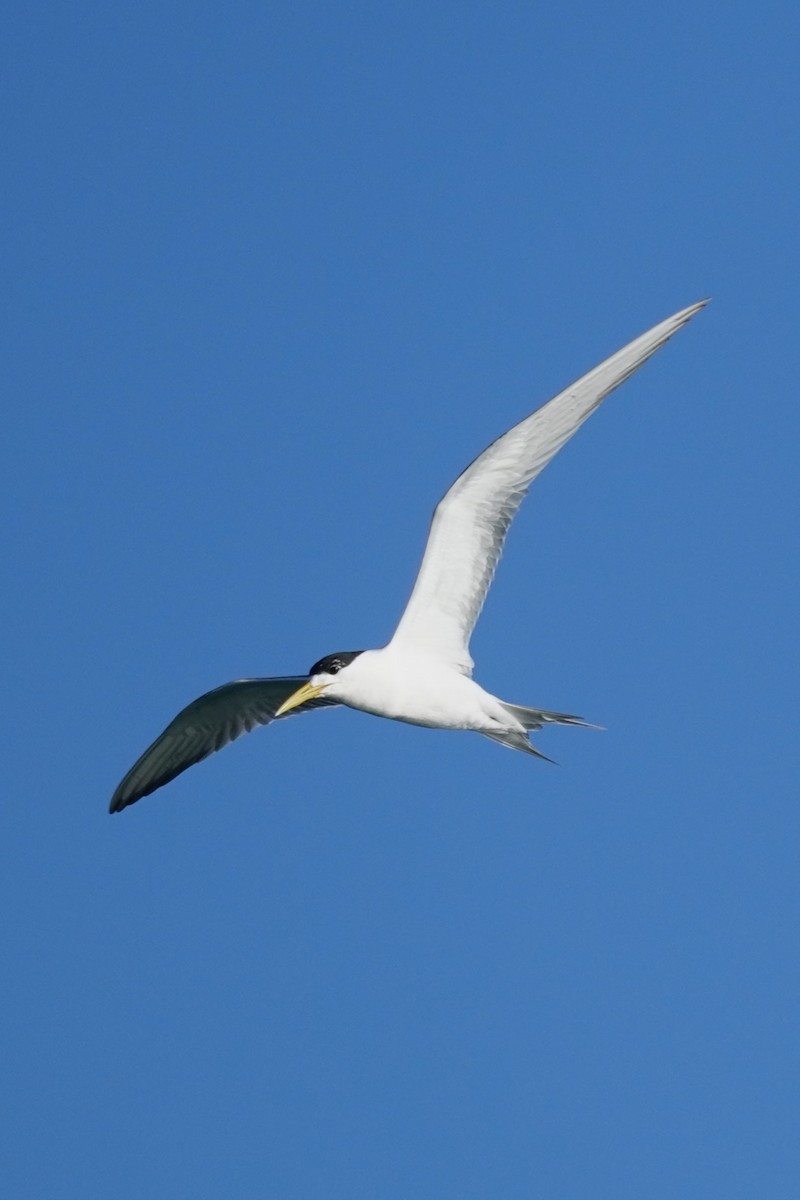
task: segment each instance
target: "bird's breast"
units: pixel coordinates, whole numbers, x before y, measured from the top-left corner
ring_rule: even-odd
[[[363,653],[348,671],[347,688],[337,692],[337,699],[351,707],[379,716],[424,726],[439,728],[470,729],[481,728],[485,723],[484,707],[481,700],[484,693],[474,682],[451,668],[424,657],[412,657],[388,651],[373,651]]]

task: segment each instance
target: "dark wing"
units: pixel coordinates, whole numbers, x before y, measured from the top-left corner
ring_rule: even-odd
[[[307,680],[306,676],[238,680],[219,687],[201,696],[182,710],[138,760],[117,787],[110,804],[110,813],[118,812],[164,785],[188,768],[253,729],[271,722],[282,703]],[[287,716],[324,706],[333,706],[337,702],[319,697],[291,710]]]

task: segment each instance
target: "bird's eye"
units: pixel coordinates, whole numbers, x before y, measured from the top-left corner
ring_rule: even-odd
[[[320,674],[336,675],[342,669],[352,662],[361,652],[359,651],[347,651],[327,656],[314,664],[309,672],[310,677]]]

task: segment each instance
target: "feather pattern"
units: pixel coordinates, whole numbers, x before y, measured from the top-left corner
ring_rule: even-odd
[[[468,644],[497,566],[510,525],[531,483],[611,391],[624,382],[704,305],[705,301],[687,308],[660,323],[590,371],[491,444],[460,475],[435,508],[424,556],[412,593],[390,645],[400,650],[415,649],[433,656],[469,676],[473,666]]]
[[[182,710],[137,761],[116,789],[110,804],[110,812],[118,812],[164,785],[191,766],[201,761],[244,734],[270,723],[283,702],[306,681],[307,676],[245,679],[225,684],[199,697]],[[289,716],[319,707],[336,705],[336,701],[319,697],[290,710]]]

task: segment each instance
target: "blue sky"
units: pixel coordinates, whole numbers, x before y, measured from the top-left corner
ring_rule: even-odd
[[[7,692],[2,854],[2,1173],[10,1196],[320,1200],[796,1197],[798,1188],[797,737],[797,11],[789,4],[423,4],[29,4],[6,16],[3,38],[4,302],[5,677]],[[200,692],[237,676],[302,672],[326,652],[383,643],[408,596],[434,501],[484,445],[577,375],[669,313],[711,293],[714,303],[602,408],[537,483],[520,516],[473,643],[479,681],[510,700],[581,713],[608,731],[554,730],[538,740],[558,769],[475,737],[415,729],[349,712],[320,713],[252,735],[113,820],[105,809],[119,777],[177,710]]]

